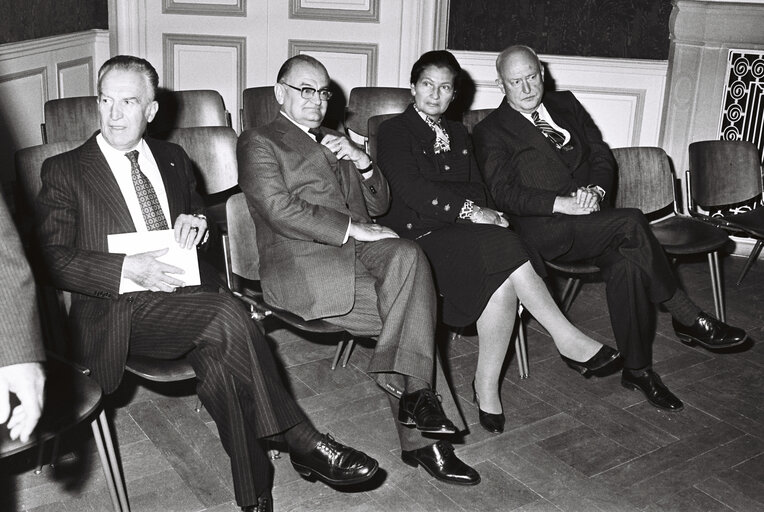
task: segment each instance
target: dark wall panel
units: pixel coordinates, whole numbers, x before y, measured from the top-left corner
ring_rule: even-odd
[[[107,0],[0,0],[0,44],[27,40],[93,29],[108,29],[108,19]]]
[[[512,44],[526,44],[541,53],[551,54],[664,60],[668,58],[669,42],[668,22],[672,7],[670,0],[451,0],[448,35],[448,48],[456,50],[499,51]]]

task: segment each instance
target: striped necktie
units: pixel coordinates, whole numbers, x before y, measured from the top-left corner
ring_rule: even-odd
[[[144,220],[148,230],[164,230],[168,229],[168,225],[155,191],[151,183],[148,179],[142,172],[138,163],[138,157],[139,153],[136,149],[125,154],[131,164],[131,173],[132,179],[137,195]]]
[[[540,118],[538,111],[533,111],[532,116],[535,125],[558,149],[562,147],[565,140],[565,138],[563,134],[557,131],[546,121]]]

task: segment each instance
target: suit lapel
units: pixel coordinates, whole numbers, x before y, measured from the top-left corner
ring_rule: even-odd
[[[547,93],[544,100],[544,105],[554,121],[561,127],[569,131],[571,138],[571,143],[574,149],[575,160],[572,168],[577,168],[580,164],[583,156],[581,135],[576,129],[576,123],[572,113],[569,109],[564,108],[557,100],[558,96],[553,93]]]
[[[173,225],[175,219],[179,214],[184,212],[184,189],[182,185],[182,181],[178,177],[180,163],[175,161],[166,149],[168,147],[158,143],[154,139],[146,138],[145,140],[151,151],[160,172],[168,201],[171,219],[167,219],[169,227]]]
[[[118,184],[108,164],[99,147],[94,134],[83,146],[81,161],[83,183],[90,187],[102,201],[104,206],[114,219],[123,232],[132,232],[136,230],[126,203]]]
[[[320,177],[334,181],[341,185],[338,177],[332,168],[320,144],[316,143],[311,137],[279,113],[274,129],[282,135],[282,141],[300,155],[316,169]]]
[[[500,119],[505,128],[513,134],[520,140],[525,141],[533,147],[550,158],[556,159],[563,165],[567,167],[558,150],[551,145],[547,139],[537,127],[520,113],[512,108],[505,100],[503,100],[499,108],[501,114]]]

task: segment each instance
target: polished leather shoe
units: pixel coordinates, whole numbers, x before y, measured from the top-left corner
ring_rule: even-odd
[[[664,385],[656,372],[649,368],[635,376],[627,369],[623,369],[621,382],[624,388],[642,391],[645,395],[648,401],[654,406],[658,408],[670,411],[679,411],[683,409],[683,403]]]
[[[242,512],[273,512],[273,500],[270,492],[267,492],[257,498],[257,504],[244,507],[241,508]]]
[[[701,311],[692,326],[686,326],[673,319],[672,321],[675,332],[681,341],[690,344],[697,343],[709,349],[715,349],[731,347],[741,344],[747,339],[747,333],[742,329],[731,326]]]
[[[481,481],[479,473],[459,459],[454,452],[453,446],[448,441],[442,440],[434,444],[413,451],[402,451],[401,458],[403,462],[413,467],[420,465],[433,477],[443,482],[461,485],[476,485]]]
[[[480,405],[478,396],[476,392],[474,379],[472,383],[473,395],[473,402],[477,405],[479,414],[479,421],[482,427],[489,432],[494,433],[501,433],[504,431],[505,417],[504,413],[493,414],[495,413],[488,413],[480,409]]]
[[[606,367],[615,362],[620,356],[620,352],[604,344],[597,353],[585,362],[578,362],[560,354],[560,358],[571,368],[579,372],[582,376],[586,377],[590,374]]]
[[[398,419],[401,424],[411,427],[415,427],[420,431],[424,433],[435,434],[453,434],[457,433],[456,427],[446,416],[439,399],[439,396],[435,394],[433,390],[425,388],[414,392],[405,394],[400,398]]]
[[[364,453],[335,441],[329,434],[324,434],[312,450],[305,454],[290,453],[290,458],[293,466],[300,475],[310,480],[316,477],[327,483],[334,485],[353,485],[369,480],[376,472],[378,468],[378,462]]]

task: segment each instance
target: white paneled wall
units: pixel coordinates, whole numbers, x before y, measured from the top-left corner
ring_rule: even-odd
[[[0,182],[12,181],[14,174],[13,154],[18,149],[42,143],[40,125],[43,121],[43,105],[47,99],[95,94],[95,74],[98,68],[109,56],[109,37],[107,31],[93,30],[79,33],[0,45],[0,135],[4,143],[0,146]]]

